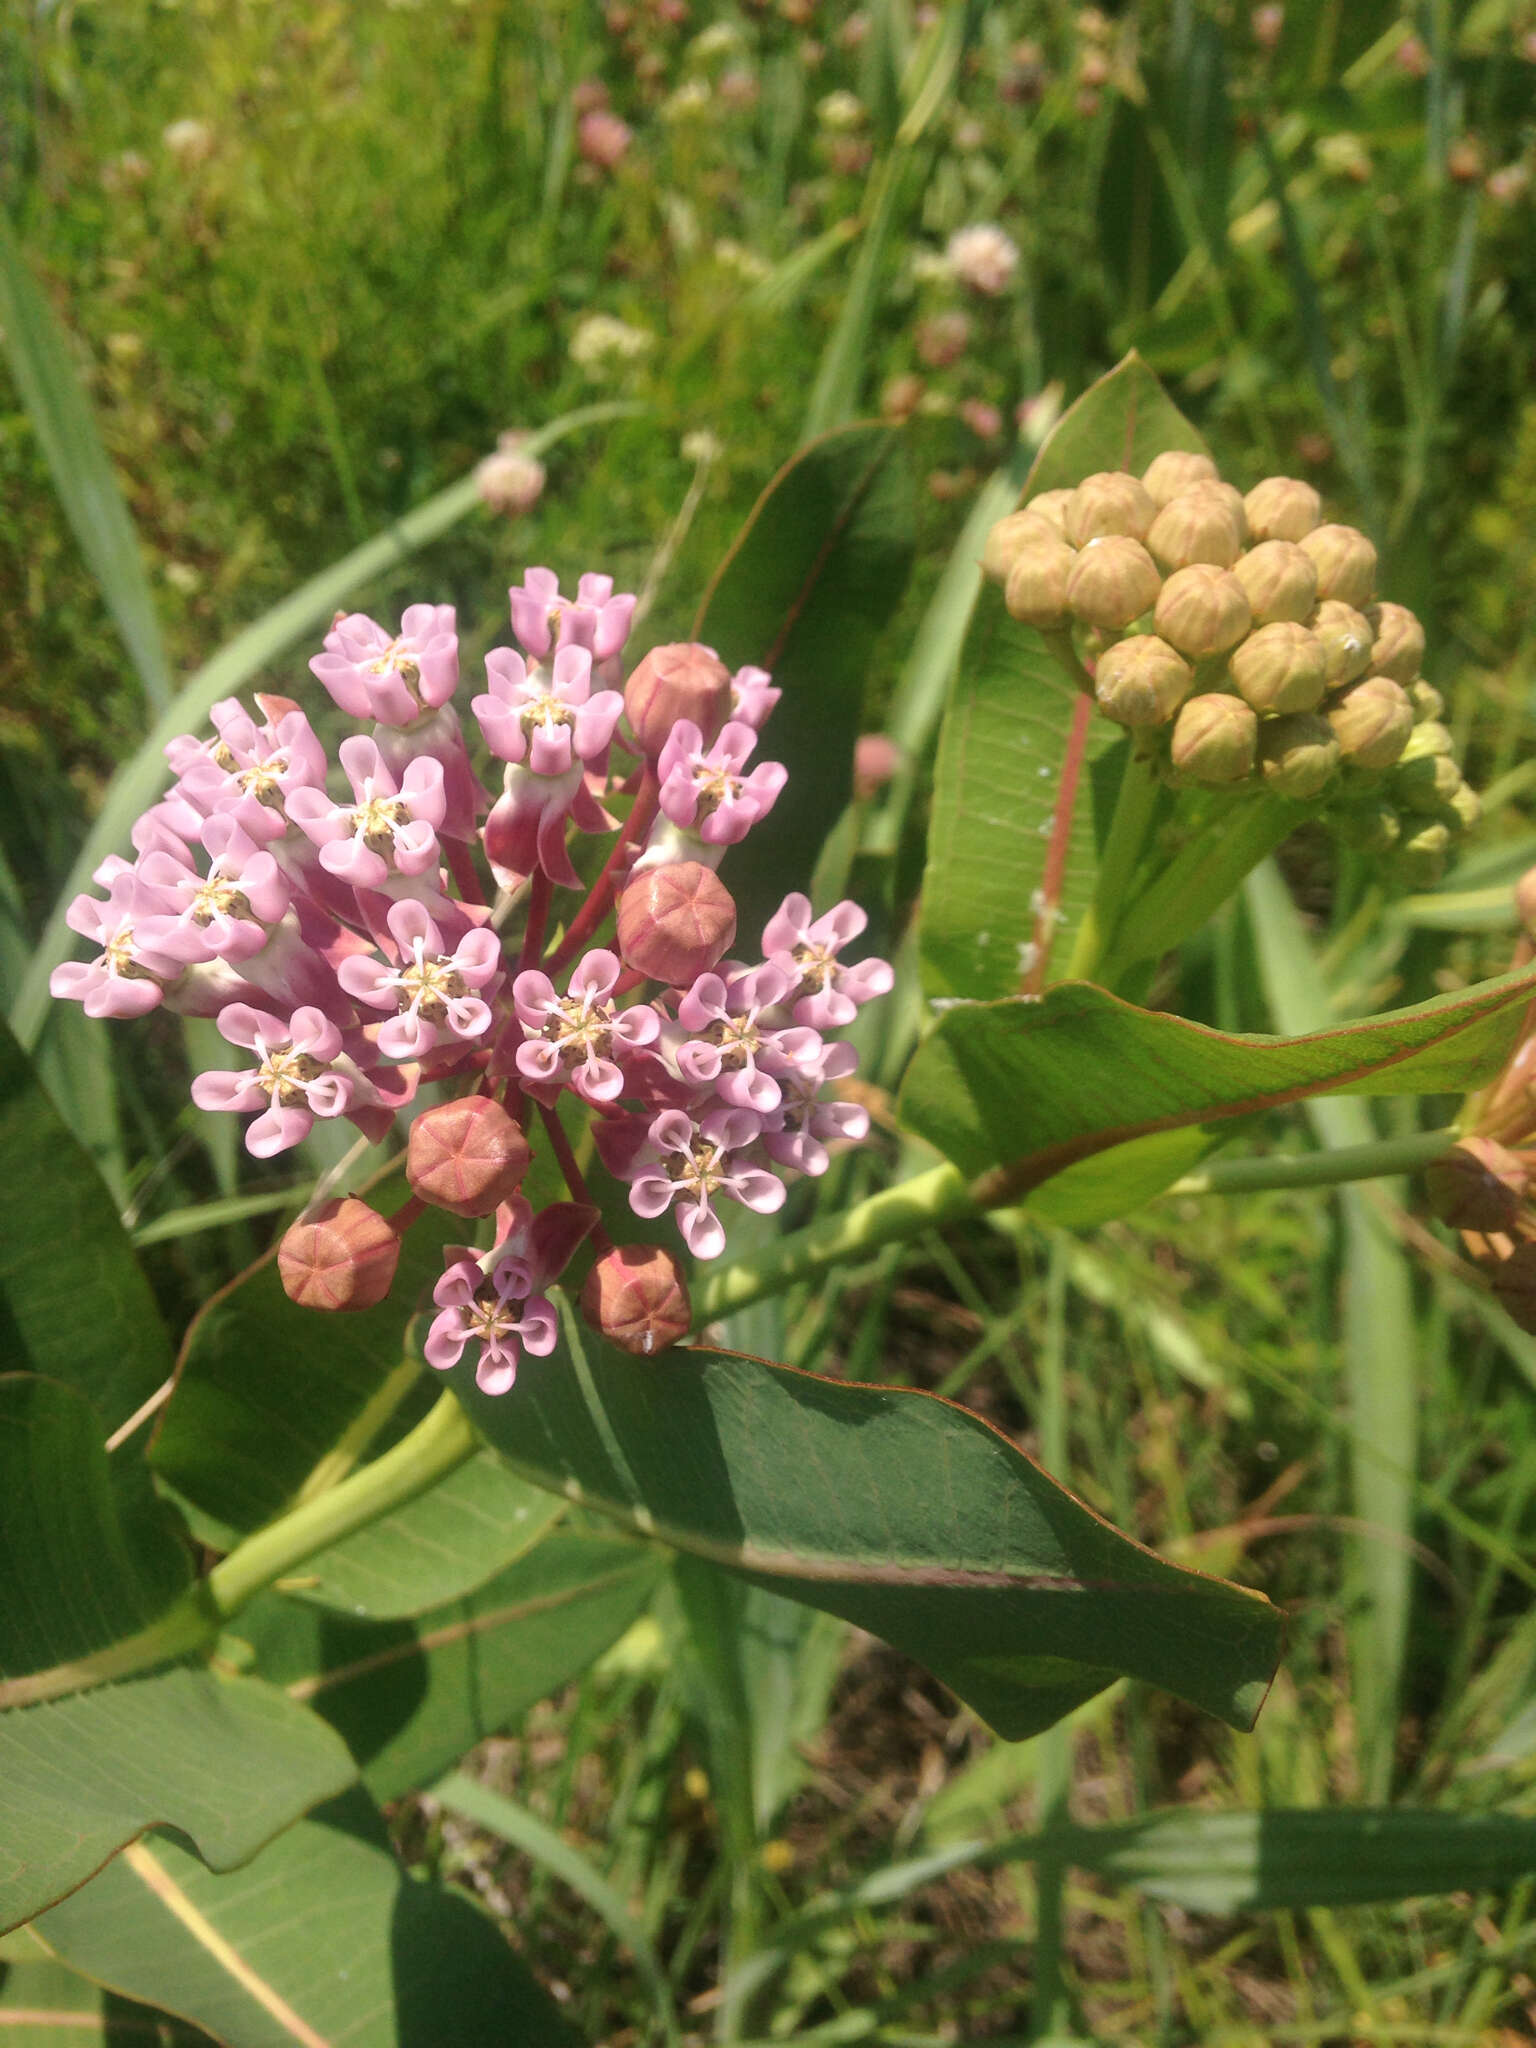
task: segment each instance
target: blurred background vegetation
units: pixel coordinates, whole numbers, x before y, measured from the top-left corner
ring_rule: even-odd
[[[971,6],[915,122],[908,66],[935,11],[896,0],[571,4],[558,0],[4,1],[0,191],[24,263],[59,317],[139,538],[172,676],[181,678],[303,580],[473,468],[498,438],[606,397],[639,401],[635,417],[561,442],[531,511],[478,510],[365,599],[382,616],[414,596],[457,603],[471,655],[504,631],[500,593],[530,561],[643,587],[672,532],[645,638],[684,635],[706,578],[764,484],[829,407],[908,420],[922,489],[920,569],[870,684],[871,727],[981,481],[1129,346],[1142,351],[1241,486],[1270,471],[1305,476],[1382,548],[1381,588],[1420,612],[1460,753],[1491,798],[1483,849],[1415,923],[1329,934],[1321,969],[1335,1012],[1427,993],[1506,964],[1513,925],[1501,886],[1531,860],[1532,686],[1536,679],[1536,0],[1290,0],[1286,6],[1167,0],[1097,10],[1042,0]],[[1369,1796],[1536,1811],[1535,1351],[1429,1255],[1412,1271],[1413,1349],[1394,1398],[1421,1410],[1423,1453],[1381,1542],[1419,1560],[1401,1685],[1364,1712],[1345,1535],[1358,1511],[1336,1294],[1347,1249],[1331,1203],[1300,1193],[1225,1207],[1178,1201],[1071,1249],[934,1237],[779,1333],[794,1358],[827,1338],[850,1371],[947,1389],[1036,1444],[1052,1318],[1070,1304],[1071,1483],[1143,1540],[1252,1578],[1295,1614],[1286,1672],[1252,1740],[1123,1689],[1085,1712],[1067,1759],[1085,1820],[1172,1802],[1324,1804]],[[1536,1891],[1399,1908],[1198,1916],[1083,1881],[1065,1890],[1064,1968],[1090,2039],[1524,2041],[1535,2037]],[[71,527],[21,388],[0,381],[0,839],[15,931],[37,931],[108,779],[149,724],[145,693]],[[996,1744],[890,1651],[821,1637],[791,1644],[795,1693],[769,1712],[786,1763],[755,1880],[783,1911],[895,1854],[1029,1819],[1048,1752]],[[583,1844],[638,1911],[707,2025],[709,1936],[680,1893],[718,1868],[696,1704],[669,1656],[665,1621],[482,1760],[484,1773]],[[785,2039],[1020,2039],[1045,1908],[1025,1867],[955,1873],[889,1909],[852,1912],[796,1954],[779,2011]],[[647,1992],[600,1916],[548,1873],[419,1806],[399,1817],[408,1851],[474,1884],[595,2041],[642,2039]],[[1222,1020],[1261,1026],[1263,960],[1239,911],[1190,974]],[[998,222],[1021,252],[1005,292],[968,295],[938,260],[956,229]],[[1302,905],[1327,924],[1328,888],[1301,860],[1291,871]],[[160,1171],[152,1131],[138,1128],[129,1180]],[[300,657],[267,678],[295,689]]]

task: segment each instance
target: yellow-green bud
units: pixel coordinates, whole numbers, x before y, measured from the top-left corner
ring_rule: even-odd
[[[1196,491],[1181,493],[1158,511],[1145,539],[1149,550],[1163,569],[1170,572],[1199,562],[1230,569],[1240,552],[1240,533],[1227,507],[1213,491]]]
[[[1478,793],[1464,780],[1449,798],[1449,808],[1455,815],[1462,830],[1473,830],[1482,819],[1482,802]]]
[[[1371,659],[1371,673],[1388,677],[1405,686],[1417,679],[1425,650],[1425,634],[1422,626],[1412,610],[1390,601],[1384,601],[1371,607],[1367,615],[1374,631]]]
[[[1155,635],[1139,635],[1114,643],[1097,660],[1094,682],[1095,696],[1101,710],[1113,721],[1132,728],[1158,726],[1170,719],[1193,687],[1193,671],[1176,651]]]
[[[1144,540],[1157,510],[1141,482],[1125,471],[1098,472],[1084,479],[1073,492],[1065,510],[1064,528],[1067,541],[1080,548],[1095,538],[1118,536]]]
[[[1240,545],[1247,542],[1248,529],[1244,497],[1234,486],[1220,479],[1200,479],[1190,486],[1183,495],[1203,496],[1214,499],[1226,507],[1238,531]]]
[[[1282,621],[1262,626],[1242,641],[1229,657],[1230,676],[1242,696],[1257,712],[1291,714],[1311,711],[1322,701],[1326,680],[1326,660],[1322,644],[1308,628],[1293,621]]]
[[[1069,579],[1077,558],[1074,551],[1058,538],[1027,544],[1016,554],[1005,583],[1005,603],[1012,618],[1039,628],[1056,628],[1064,624],[1068,615],[1067,592]]]
[[[1404,759],[1411,760],[1432,757],[1454,758],[1454,739],[1448,728],[1438,721],[1426,720],[1417,723],[1405,748]]]
[[[1443,696],[1437,689],[1422,678],[1417,678],[1408,687],[1408,695],[1413,705],[1416,721],[1437,721],[1442,718],[1445,707]]]
[[[1331,813],[1333,827],[1338,837],[1346,844],[1371,854],[1384,854],[1392,851],[1401,838],[1402,826],[1398,813],[1390,804],[1381,803],[1363,807],[1353,806]]]
[[[1352,686],[1330,708],[1327,715],[1345,759],[1356,767],[1368,770],[1385,770],[1399,761],[1413,728],[1413,709],[1403,688],[1387,676],[1370,676]]]
[[[1065,517],[1066,509],[1074,494],[1070,488],[1056,488],[1036,495],[1027,502],[1023,509],[1044,519],[1053,526],[1061,537],[1065,538]]]
[[[1442,823],[1436,822],[1418,827],[1411,837],[1405,837],[1397,848],[1397,860],[1403,877],[1412,887],[1432,888],[1443,877],[1450,840],[1449,829]]]
[[[1311,557],[1317,570],[1319,599],[1337,599],[1361,612],[1372,601],[1377,567],[1376,549],[1364,534],[1345,524],[1332,524],[1316,527],[1298,542]]]
[[[1297,543],[1318,525],[1321,515],[1321,500],[1316,490],[1304,481],[1285,477],[1271,477],[1263,480],[1247,493],[1244,503],[1250,537],[1253,541],[1284,540]]]
[[[1328,722],[1308,712],[1266,720],[1260,730],[1259,761],[1265,785],[1275,794],[1298,801],[1309,801],[1319,795],[1338,769],[1340,749]]]
[[[1232,569],[1248,596],[1255,626],[1284,621],[1304,623],[1310,618],[1317,601],[1316,569],[1310,557],[1296,544],[1281,540],[1266,540],[1239,556]]]
[[[1067,582],[1066,599],[1073,614],[1085,624],[1121,632],[1157,601],[1161,581],[1152,558],[1140,541],[1127,536],[1107,536],[1092,540],[1075,556]]]
[[[1060,529],[1037,513],[1025,510],[1008,514],[990,529],[984,548],[981,564],[985,575],[1004,585],[1014,562],[1025,547],[1041,543],[1055,543],[1061,540]]]
[[[1190,451],[1167,450],[1154,457],[1143,475],[1142,482],[1153,503],[1160,509],[1197,482],[1204,480],[1217,480],[1218,474],[1215,463],[1207,456]]]
[[[1170,749],[1173,767],[1182,778],[1203,784],[1222,785],[1243,781],[1252,771],[1258,750],[1259,724],[1256,714],[1238,698],[1220,692],[1191,697],[1182,707],[1175,723]]]
[[[1369,623],[1362,613],[1337,599],[1326,599],[1318,606],[1311,622],[1312,629],[1324,646],[1327,680],[1330,688],[1342,687],[1364,674],[1369,666],[1372,635]]]
[[[1251,623],[1251,613],[1244,587],[1231,572],[1209,564],[1195,564],[1174,573],[1163,586],[1155,608],[1155,631],[1185,656],[1198,660],[1227,652],[1245,636]]]
[[[1464,781],[1453,755],[1451,737],[1443,726],[1430,721],[1414,728],[1392,775],[1393,798],[1406,809],[1431,817],[1449,807]]]

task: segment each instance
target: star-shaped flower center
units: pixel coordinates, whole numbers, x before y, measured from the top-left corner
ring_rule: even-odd
[[[717,1192],[725,1183],[725,1155],[719,1146],[701,1138],[694,1141],[687,1154],[671,1154],[665,1163],[666,1176],[691,1192],[700,1193],[707,1197]]]
[[[606,1059],[611,1051],[613,1005],[597,1001],[589,996],[564,998],[549,1012],[543,1035],[554,1042],[566,1058],[572,1061],[587,1054]]]
[[[318,1079],[326,1070],[325,1065],[311,1055],[295,1051],[289,1041],[276,1046],[263,1048],[263,1057],[255,1075],[256,1082],[280,1108],[304,1107],[307,1103],[306,1085]]]
[[[394,844],[395,830],[409,822],[409,807],[399,798],[369,796],[351,810],[352,832],[369,850],[382,857],[390,852]]]
[[[124,920],[105,944],[102,957],[109,974],[128,979],[149,979],[154,977],[133,959],[133,930],[131,924]]]
[[[415,1010],[421,1017],[434,1024],[442,1022],[446,1015],[448,1002],[462,997],[469,992],[463,976],[450,959],[443,956],[427,957],[419,940],[415,960],[392,977],[401,994],[401,1011]]]
[[[202,881],[191,900],[190,915],[193,923],[205,929],[219,918],[248,920],[252,918],[252,907],[248,899],[238,887],[225,877],[215,874]]]

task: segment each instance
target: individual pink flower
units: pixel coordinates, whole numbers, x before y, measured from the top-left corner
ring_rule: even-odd
[[[557,576],[545,567],[526,569],[524,585],[509,588],[512,630],[528,655],[540,661],[553,647],[584,646],[597,664],[608,660],[623,650],[638,598],[631,594],[613,595],[613,578],[591,572],[580,577],[575,599],[561,597]]]
[[[598,763],[606,753],[625,703],[619,691],[591,691],[592,653],[585,645],[561,645],[548,672],[538,662],[530,669],[518,652],[505,648],[494,649],[485,657],[490,691],[473,699],[472,707],[491,752],[504,761],[527,766],[536,774],[546,777],[565,776],[577,760],[586,765]]]
[[[162,852],[148,853],[139,863],[142,899],[141,935],[146,946],[189,965],[217,958],[233,963],[247,962],[267,945],[270,929],[284,917],[291,900],[291,887],[270,852],[258,847],[230,815],[216,814],[203,822],[202,840],[209,856],[207,874],[201,874],[191,860]]]
[[[522,1351],[545,1357],[555,1349],[558,1330],[556,1311],[547,1298],[533,1292],[533,1276],[527,1261],[502,1245],[484,1257],[468,1247],[445,1247],[446,1267],[432,1294],[440,1312],[431,1323],[422,1348],[428,1363],[439,1372],[454,1369],[470,1344],[478,1346],[475,1371],[476,1385],[487,1395],[505,1394],[514,1384]]]
[[[613,952],[599,948],[587,953],[571,972],[567,995],[560,997],[548,976],[534,969],[518,974],[512,988],[517,1017],[526,1035],[516,1051],[516,1069],[535,1099],[552,1103],[561,1086],[568,1085],[590,1103],[610,1103],[625,1092],[624,1059],[657,1040],[661,1020],[650,1006],[641,1003],[620,1010],[610,997],[621,972],[621,963]]]
[[[633,131],[621,118],[606,108],[589,110],[581,115],[577,124],[577,147],[580,154],[587,162],[600,169],[609,170],[615,167],[627,151],[633,139]]]
[[[161,1004],[166,984],[180,976],[184,963],[144,945],[137,932],[141,888],[137,871],[125,862],[109,880],[106,901],[84,894],[78,895],[64,912],[70,928],[95,942],[102,950],[91,962],[63,962],[50,975],[50,992],[55,998],[82,1001],[87,1016],[120,1018],[143,1015]]]
[[[678,1071],[697,1086],[713,1085],[721,1100],[733,1107],[766,1115],[781,1106],[780,1076],[814,1065],[823,1048],[817,1031],[798,1026],[774,1029],[763,1017],[785,1001],[796,985],[794,974],[770,963],[749,973],[726,977],[713,972],[700,975],[678,1004],[678,1023],[689,1036],[675,1054]]]
[[[311,659],[310,667],[342,711],[355,718],[373,718],[388,726],[409,727],[423,712],[446,704],[458,681],[458,647],[454,606],[418,604],[405,609],[399,634],[394,636],[361,612],[338,617],[325,640],[323,653]]]
[[[693,833],[707,845],[721,847],[738,842],[770,810],[787,780],[787,770],[779,763],[762,763],[745,776],[742,771],[758,739],[752,727],[735,720],[726,724],[716,741],[706,751],[699,727],[688,720],[679,720],[658,761],[661,812],[670,823]]]
[[[260,726],[236,698],[223,699],[210,708],[216,737],[201,742],[187,735],[168,743],[164,753],[179,778],[175,791],[203,815],[228,814],[259,844],[281,837],[287,826],[286,798],[299,788],[323,789],[327,765],[325,751],[304,713],[288,699],[266,696],[256,700],[267,716]]]
[[[316,1008],[299,1007],[286,1023],[280,1015],[234,1003],[219,1011],[218,1030],[231,1043],[255,1051],[258,1063],[254,1070],[205,1072],[193,1080],[191,1094],[198,1107],[208,1111],[260,1112],[245,1132],[245,1145],[253,1156],[264,1159],[296,1145],[308,1135],[316,1119],[346,1115],[376,1141],[382,1137],[404,1095],[396,1085],[388,1101],[348,1053],[342,1032]]]
[[[763,1148],[777,1163],[816,1177],[826,1172],[830,1163],[828,1143],[862,1141],[868,1134],[870,1117],[864,1106],[848,1101],[822,1099],[821,1090],[829,1083],[852,1076],[858,1064],[857,1050],[845,1041],[825,1045],[817,1059],[794,1068],[784,1075],[782,1106],[766,1121],[762,1137]]]
[[[410,877],[436,872],[441,856],[435,829],[442,823],[445,808],[443,768],[436,759],[421,755],[409,761],[399,781],[387,767],[374,740],[355,734],[342,742],[338,752],[354,793],[352,804],[335,804],[322,788],[296,788],[289,797],[289,815],[319,850],[320,866],[354,887],[382,890],[394,874]]]
[[[769,672],[759,667],[748,665],[737,670],[731,678],[731,719],[760,732],[764,723],[782,696],[782,690],[772,684]]]
[[[844,900],[820,918],[813,920],[810,900],[801,893],[788,895],[763,932],[763,951],[769,960],[789,973],[797,984],[792,1010],[796,1022],[824,1031],[849,1025],[863,1004],[890,991],[894,984],[894,972],[887,962],[875,958],[847,967],[838,961],[838,952],[866,929],[867,915],[857,904]]]
[[[492,1022],[491,1008],[480,992],[493,990],[500,977],[501,942],[492,930],[477,927],[466,932],[452,951],[446,948],[442,930],[421,903],[407,898],[390,906],[387,927],[399,953],[396,966],[370,953],[342,960],[337,977],[346,993],[370,1007],[396,1011],[377,1031],[378,1050],[390,1059],[418,1059],[431,1052],[443,1039],[471,1043],[484,1036]]]
[[[762,1214],[778,1211],[787,1196],[783,1183],[759,1168],[732,1165],[730,1154],[751,1145],[760,1133],[762,1120],[753,1111],[723,1107],[710,1108],[697,1123],[686,1111],[668,1109],[655,1118],[649,1128],[647,1153],[636,1166],[630,1189],[630,1205],[635,1214],[648,1219],[660,1216],[676,1201],[680,1231],[696,1257],[713,1259],[725,1248],[725,1232],[711,1204],[724,1195]]]

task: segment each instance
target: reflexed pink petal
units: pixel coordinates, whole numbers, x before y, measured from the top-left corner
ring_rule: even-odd
[[[700,1259],[714,1258],[724,1250],[726,1241],[724,1229],[704,1199],[695,1202],[691,1200],[679,1206],[677,1218],[680,1229],[690,1251]]]
[[[449,1307],[433,1320],[423,1345],[423,1353],[430,1366],[439,1371],[449,1371],[458,1364],[468,1340],[458,1307]]]

